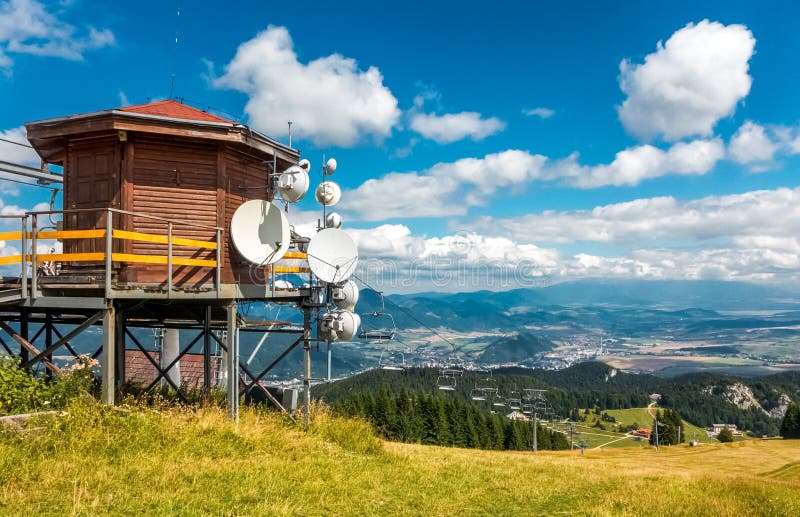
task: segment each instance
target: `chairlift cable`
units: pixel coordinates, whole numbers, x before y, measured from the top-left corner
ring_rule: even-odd
[[[409,311],[386,297],[381,297],[390,303],[413,320],[419,324],[432,334],[438,337],[450,345],[455,353],[458,347],[455,343],[442,335],[415,316]],[[353,273],[352,277],[362,283],[364,286],[377,292],[380,292],[365,281]]]

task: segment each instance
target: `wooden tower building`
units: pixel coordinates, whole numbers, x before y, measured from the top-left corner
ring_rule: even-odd
[[[125,382],[124,349],[133,337],[126,327],[136,326],[194,328],[201,330],[207,371],[210,342],[216,339],[226,351],[229,399],[233,412],[238,403],[239,387],[253,388],[260,377],[240,367],[236,351],[238,330],[245,330],[235,309],[241,300],[282,299],[301,303],[309,294],[302,289],[276,289],[268,270],[256,271],[238,255],[228,236],[233,211],[249,199],[273,200],[274,176],[298,161],[300,153],[237,122],[170,100],[26,123],[28,138],[44,162],[63,167],[63,208],[5,217],[20,230],[1,234],[24,252],[1,258],[0,264],[20,264],[20,277],[4,277],[0,292],[0,327],[13,337],[26,366],[44,361],[49,370],[58,367],[48,358],[87,327],[103,322],[103,343],[97,353],[102,359],[104,400],[113,404],[116,390]],[[76,324],[75,330],[59,338],[58,324]],[[297,249],[286,256],[302,261],[306,257]],[[152,361],[163,379],[169,368]],[[307,347],[310,333],[307,328],[290,330],[302,333]],[[37,336],[30,336],[33,324],[43,329]],[[295,271],[306,271],[301,261]]]

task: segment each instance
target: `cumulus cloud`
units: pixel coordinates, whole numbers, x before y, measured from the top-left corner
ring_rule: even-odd
[[[572,185],[581,188],[593,188],[607,186],[637,185],[643,181],[671,174],[686,175],[703,175],[712,170],[718,161],[724,157],[725,151],[724,145],[719,138],[708,140],[696,140],[686,143],[678,142],[665,151],[651,145],[643,145],[623,150],[617,153],[614,160],[608,165],[581,166],[576,163],[577,155],[571,156],[556,168],[562,171],[561,175],[569,178]]]
[[[674,33],[664,44],[658,43],[656,52],[646,55],[644,63],[636,64],[626,59],[620,63],[620,87],[627,97],[618,109],[620,119],[627,130],[638,138],[649,139],[660,136],[668,140],[676,140],[693,135],[710,136],[718,120],[734,113],[738,102],[748,95],[752,81],[749,71],[749,61],[754,51],[755,39],[749,29],[742,25],[728,25],[704,20],[697,24],[691,23]]]
[[[731,158],[738,163],[750,165],[758,170],[762,168],[773,161],[775,154],[779,149],[779,145],[768,136],[764,127],[751,121],[746,121],[731,138],[728,149]]]
[[[485,197],[494,193],[497,189],[525,183],[539,176],[546,157],[517,150],[509,150],[499,153],[489,154],[482,158],[466,158],[453,162],[440,163],[422,172],[390,173],[380,178],[368,180],[358,187],[345,193],[340,204],[342,209],[355,215],[364,220],[381,220],[395,218],[452,216],[466,214],[469,208],[485,203]]]
[[[406,225],[380,225],[373,229],[347,230],[357,241],[362,255],[357,275],[377,288],[395,291],[422,291],[432,289],[444,291],[460,291],[482,289],[502,289],[540,285],[544,282],[590,278],[684,279],[689,280],[711,279],[771,282],[780,281],[795,281],[800,279],[800,243],[796,237],[777,238],[757,237],[737,238],[723,246],[691,249],[649,248],[635,248],[610,256],[587,253],[565,253],[559,249],[518,242],[511,238],[491,236],[472,231],[455,233],[439,237],[416,236]]]
[[[544,107],[538,107],[530,109],[523,109],[522,113],[527,116],[534,116],[542,119],[546,119],[550,118],[555,115],[555,111],[552,109]]]
[[[108,29],[99,29],[90,26],[82,30],[62,20],[62,16],[58,16],[50,11],[41,3],[35,0],[8,0],[0,4],[0,68],[9,68],[14,64],[8,53],[26,54],[55,57],[71,60],[82,60],[84,52],[109,46],[115,43],[114,34]]]
[[[420,113],[413,114],[410,121],[410,128],[422,136],[441,144],[451,143],[466,138],[470,138],[475,141],[480,140],[504,130],[507,125],[496,117],[484,118],[478,112],[462,112],[458,113],[439,115],[431,113],[426,114]]]
[[[311,140],[317,145],[353,146],[365,138],[382,139],[390,135],[400,116],[397,99],[383,83],[383,78],[378,68],[371,66],[366,70],[359,69],[354,59],[335,54],[303,63],[298,60],[290,34],[285,27],[271,26],[252,39],[241,44],[234,57],[225,67],[225,74],[211,81],[215,87],[233,89],[246,93],[249,97],[245,110],[253,127],[274,136],[287,135],[287,121],[293,121],[293,135]]]
[[[680,201],[672,197],[654,197],[596,207],[590,210],[550,211],[509,218],[482,217],[470,223],[469,227],[484,234],[504,236],[519,242],[555,243],[598,242],[621,244],[658,240],[676,242],[697,242],[719,240],[741,244],[758,242],[739,240],[746,238],[788,238],[800,234],[800,187],[793,189],[783,188],[772,190],[763,190],[723,196],[710,196],[696,200]]]
[[[344,195],[342,208],[365,220],[379,220],[397,218],[465,215],[471,207],[484,205],[489,197],[499,190],[522,186],[533,181],[552,182],[583,188],[594,188],[612,185],[636,185],[645,180],[672,174],[701,175],[709,172],[724,155],[724,144],[718,139],[676,143],[665,151],[650,145],[644,145],[620,151],[611,163],[591,166],[581,165],[576,154],[561,160],[552,160],[545,156],[520,150],[510,150],[486,155],[482,158],[466,158],[451,162],[439,163],[426,170],[410,172],[393,172],[376,179],[371,179]]]
[[[30,147],[27,138],[27,134],[24,125],[16,128],[0,131],[0,161],[25,165],[38,168],[41,162],[41,160],[37,153]],[[3,140],[9,140],[17,143],[11,143]]]

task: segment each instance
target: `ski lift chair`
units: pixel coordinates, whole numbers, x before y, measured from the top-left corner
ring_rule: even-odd
[[[486,399],[486,393],[483,388],[480,388],[476,387],[471,390],[470,395],[470,396],[473,401],[485,401]]]
[[[386,312],[380,311],[375,311],[371,313],[361,315],[362,329],[359,333],[359,338],[364,340],[369,343],[375,343],[382,344],[388,341],[394,340],[396,336],[396,327],[394,319],[392,315]]]
[[[395,351],[388,349],[388,343],[381,352],[379,363],[380,368],[384,370],[395,371],[402,371],[406,369],[407,365],[406,366],[405,354],[401,351]]]
[[[455,391],[457,383],[456,377],[450,374],[445,374],[443,370],[440,374],[437,379],[437,389],[444,391]]]

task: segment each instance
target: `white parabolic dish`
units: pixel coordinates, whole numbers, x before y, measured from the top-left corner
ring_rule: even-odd
[[[265,265],[270,264],[282,258],[290,246],[290,230],[288,221],[280,209],[267,200],[252,200],[244,203],[235,211],[231,221],[231,238],[236,249],[246,261],[259,265]]]
[[[308,246],[308,261],[310,269],[320,280],[330,283],[340,282],[349,278],[355,270],[358,259],[357,247],[351,237],[344,231],[334,228],[328,228],[320,231],[312,237]]]

